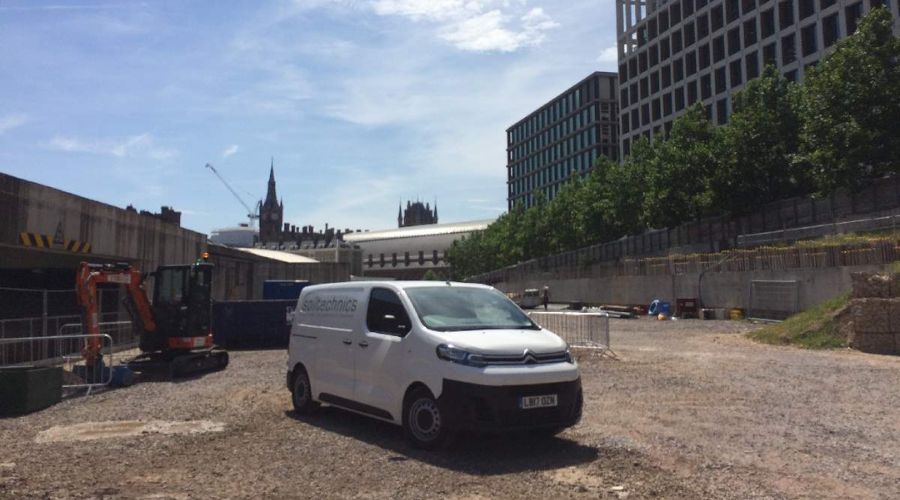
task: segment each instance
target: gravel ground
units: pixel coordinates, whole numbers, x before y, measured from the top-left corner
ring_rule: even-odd
[[[177,383],[158,381],[66,401],[36,415],[0,420],[0,498],[124,498],[447,497],[451,498],[566,497],[617,498],[900,498],[900,359],[845,351],[816,352],[754,344],[737,334],[753,327],[746,323],[685,321],[661,322],[643,319],[612,321],[612,342],[617,359],[580,353],[586,401],[584,420],[558,437],[537,439],[525,433],[505,436],[463,436],[447,450],[426,453],[407,448],[399,428],[331,408],[303,418],[294,417],[283,381],[286,356],[281,350],[233,352],[228,370]],[[96,422],[77,435],[104,437],[93,441],[58,441],[65,433],[51,427]],[[194,424],[206,433],[173,434]],[[116,429],[132,433],[113,438]]]

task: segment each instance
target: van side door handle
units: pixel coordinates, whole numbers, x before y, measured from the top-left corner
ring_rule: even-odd
[[[365,348],[369,346],[368,342],[366,341],[362,341],[357,344],[361,347],[364,348]]]
[[[352,345],[352,341],[348,339],[344,339],[343,341],[342,339],[343,344],[348,345]]]

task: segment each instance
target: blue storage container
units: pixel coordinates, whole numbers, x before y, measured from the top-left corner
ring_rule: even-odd
[[[265,280],[263,284],[263,300],[297,300],[303,288],[310,285],[310,282],[306,280]]]
[[[237,347],[250,348],[287,346],[293,314],[297,300],[289,300],[224,301],[213,303],[213,329],[214,341],[217,345],[229,348]]]

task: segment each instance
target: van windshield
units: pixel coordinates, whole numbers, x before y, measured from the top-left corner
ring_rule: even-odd
[[[417,314],[427,328],[438,331],[452,331],[498,329],[540,329],[517,306],[497,290],[467,287],[439,286],[441,287],[421,287],[409,288],[405,290],[412,302]]]

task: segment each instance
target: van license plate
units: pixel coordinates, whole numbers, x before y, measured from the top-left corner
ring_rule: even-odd
[[[521,397],[520,402],[520,409],[527,409],[551,407],[556,407],[558,404],[557,394],[551,394],[549,395],[527,396]]]

